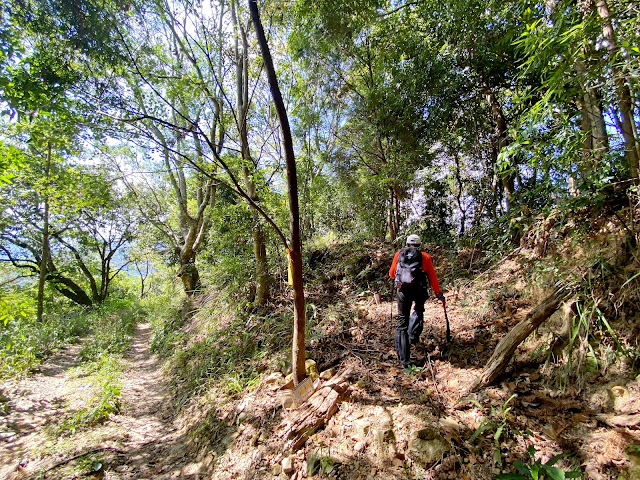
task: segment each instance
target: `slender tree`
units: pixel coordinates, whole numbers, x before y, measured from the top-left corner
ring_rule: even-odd
[[[47,272],[47,266],[49,258],[49,237],[50,233],[49,228],[50,208],[49,193],[48,191],[50,187],[49,183],[50,179],[51,159],[52,152],[50,143],[48,143],[46,155],[45,166],[44,205],[42,233],[42,248],[38,286],[37,309],[37,321],[42,323],[44,310],[44,294]]]
[[[287,173],[288,196],[289,200],[290,236],[289,252],[292,275],[292,285],[294,293],[294,327],[292,353],[294,369],[294,381],[296,385],[306,377],[305,362],[305,304],[301,246],[297,177],[296,166],[293,143],[288,117],[279,86],[272,58],[262,24],[256,0],[249,0],[249,8],[264,62],[270,89],[281,129]]]

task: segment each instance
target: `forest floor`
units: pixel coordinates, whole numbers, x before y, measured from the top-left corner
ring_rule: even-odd
[[[578,470],[588,479],[640,479],[640,460],[636,454],[640,440],[640,388],[633,374],[612,367],[581,382],[562,385],[558,373],[536,360],[544,329],[518,349],[510,368],[491,386],[471,395],[467,389],[480,372],[500,338],[532,309],[534,298],[520,296],[518,277],[522,275],[516,261],[507,260],[475,285],[467,284],[447,292],[447,308],[453,340],[449,345],[445,340],[445,318],[441,303],[430,299],[425,308],[425,325],[420,344],[412,349],[420,366],[408,372],[400,369],[394,352],[395,302],[376,302],[372,295],[355,295],[348,286],[336,282],[330,288],[308,291],[308,302],[320,305],[343,303],[345,323],[324,325],[323,335],[309,340],[308,352],[320,372],[352,370],[346,395],[334,415],[296,451],[287,451],[286,424],[297,410],[282,408],[284,375],[266,371],[260,384],[247,395],[221,401],[209,398],[194,399],[177,413],[167,379],[157,357],[151,354],[149,325],[139,324],[122,376],[121,410],[102,424],[63,435],[54,427],[96,389],[75,368],[78,346],[72,346],[50,359],[35,376],[0,384],[0,479],[40,478],[177,479],[298,479],[302,478],[371,479],[447,479],[488,480],[500,473],[514,473],[517,458],[532,466],[527,450],[534,449],[536,458],[544,462],[558,454],[571,454],[554,464],[565,471]],[[493,305],[481,313],[468,305]],[[551,319],[547,330],[558,328]]]

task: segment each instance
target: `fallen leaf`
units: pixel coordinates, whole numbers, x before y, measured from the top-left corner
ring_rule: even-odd
[[[572,416],[572,421],[575,423],[583,423],[589,420],[589,417],[586,415],[581,413],[577,413]]]

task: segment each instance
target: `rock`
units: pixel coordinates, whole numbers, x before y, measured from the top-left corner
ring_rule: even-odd
[[[597,469],[597,467],[593,465],[590,465],[585,468],[585,472],[588,476],[587,478],[594,480],[606,480],[606,477],[601,474]],[[634,477],[629,477],[632,478],[636,478]]]
[[[381,428],[373,431],[373,449],[379,461],[382,462],[388,461],[394,458],[397,452],[395,432],[390,428]]]
[[[407,453],[408,457],[418,464],[425,468],[429,468],[441,459],[447,451],[451,448],[449,443],[440,435],[435,428],[429,427],[424,428],[412,433],[407,448]]]
[[[331,368],[329,369],[324,371],[318,376],[323,380],[328,380],[332,378],[335,374],[337,370],[335,368]]]
[[[354,424],[354,428],[355,432],[354,439],[361,442],[365,442],[371,430],[371,425],[369,419],[358,419]]]
[[[275,383],[279,381],[283,378],[283,376],[280,372],[276,372],[271,374],[265,378],[265,383],[267,384],[271,384]]]
[[[315,381],[319,376],[317,365],[315,361],[311,359],[307,359],[305,362],[305,367],[307,376],[311,378],[312,381]]]
[[[618,385],[614,385],[608,389],[608,393],[610,401],[612,408],[615,412],[619,413],[625,410],[624,407],[627,402],[629,398],[629,394],[626,388],[622,386]]]
[[[357,452],[362,452],[366,447],[366,443],[362,441],[358,441],[354,446],[354,450]]]
[[[244,422],[247,418],[247,414],[246,412],[242,412],[238,415],[236,423],[239,424]]]
[[[185,477],[197,477],[201,471],[202,464],[198,463],[190,463],[182,468],[181,474]]]
[[[293,470],[293,465],[292,458],[289,456],[283,459],[281,464],[282,468],[282,471],[286,474],[290,474]]]
[[[449,433],[449,432],[458,434],[464,427],[458,422],[458,420],[452,417],[446,417],[440,419],[438,423],[441,427],[443,429]]]
[[[279,473],[282,473],[282,467],[280,464],[276,464],[272,466],[271,471],[271,472],[273,476],[277,476],[281,474]]]

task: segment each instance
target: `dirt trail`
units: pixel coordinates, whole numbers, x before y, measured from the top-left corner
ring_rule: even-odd
[[[45,478],[78,478],[86,475],[86,469],[68,470],[72,465],[82,460],[102,463],[105,471],[97,473],[115,480],[189,478],[197,478],[198,465],[187,464],[184,455],[184,434],[174,422],[168,400],[168,387],[163,377],[158,358],[149,351],[151,331],[148,323],[137,326],[131,349],[125,357],[126,365],[122,378],[121,398],[122,408],[120,414],[111,416],[109,421],[90,430],[78,432],[70,437],[55,438],[55,429],[47,428],[49,424],[55,424],[78,408],[91,396],[94,386],[73,372],[80,345],[75,345],[53,357],[43,365],[40,373],[32,377],[3,383],[0,390],[5,397],[0,422],[0,479],[17,479],[46,470]],[[73,462],[66,460],[76,457]]]

